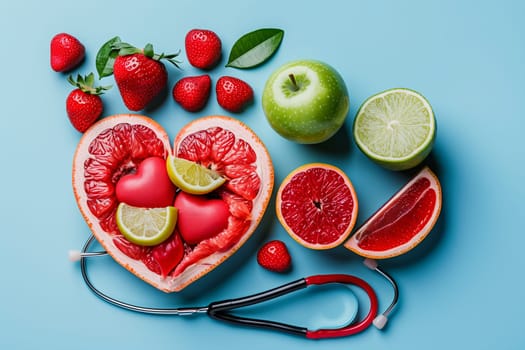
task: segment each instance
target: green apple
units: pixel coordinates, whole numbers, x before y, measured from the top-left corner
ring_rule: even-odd
[[[297,60],[285,64],[272,73],[265,85],[262,97],[262,106],[267,119],[272,128],[279,134],[285,138],[299,143],[310,144],[323,142],[335,134],[343,125],[349,110],[349,98],[347,88],[340,74],[328,64],[313,60]]]

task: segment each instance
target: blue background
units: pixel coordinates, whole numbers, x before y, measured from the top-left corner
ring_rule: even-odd
[[[312,349],[327,346],[333,349],[435,349],[464,348],[487,349],[521,349],[525,348],[523,261],[521,257],[525,241],[523,228],[525,161],[523,99],[525,95],[525,4],[519,1],[329,1],[315,2],[271,0],[139,2],[125,1],[2,1],[0,9],[2,99],[0,148],[1,160],[0,349],[52,348],[57,349],[120,348],[125,349],[252,348]],[[151,42],[159,51],[170,52],[182,49],[183,70],[169,69],[170,88],[183,75],[201,74],[186,62],[183,37],[191,28],[208,28],[217,32],[223,41],[223,63],[209,73],[214,81],[221,75],[232,75],[248,81],[254,89],[256,103],[236,117],[251,126],[265,142],[275,163],[276,187],[291,170],[304,163],[322,161],[339,166],[351,177],[359,197],[359,224],[409,179],[411,172],[389,172],[372,163],[357,148],[351,139],[351,123],[360,104],[370,95],[392,87],[408,87],[422,92],[432,104],[439,124],[435,147],[427,162],[442,180],[444,204],[440,221],[425,242],[407,255],[381,263],[398,281],[401,291],[400,303],[383,332],[372,328],[357,336],[319,342],[269,331],[235,327],[200,316],[188,318],[149,316],[123,311],[98,300],[83,284],[78,265],[67,261],[67,250],[79,248],[90,233],[77,208],[71,188],[71,162],[80,134],[70,126],[65,111],[65,98],[71,89],[64,74],[54,73],[49,66],[49,41],[55,33],[66,31],[78,37],[87,47],[87,59],[74,73],[93,72],[95,53],[103,42],[116,35],[138,46]],[[383,310],[393,294],[386,282],[362,265],[362,259],[343,248],[320,252],[308,250],[291,240],[276,220],[273,203],[252,239],[222,266],[181,293],[167,295],[138,280],[107,257],[90,262],[95,282],[113,295],[132,302],[155,306],[198,305],[217,299],[242,296],[311,274],[341,272],[365,277],[377,290]],[[300,58],[312,58],[328,62],[343,75],[351,95],[351,109],[345,126],[331,141],[315,146],[297,145],[281,138],[269,128],[259,102],[268,75],[284,62]],[[277,54],[262,67],[243,71],[223,67],[232,44],[243,34],[262,27],[284,28],[285,38]],[[339,305],[350,305],[353,300],[339,289],[328,289],[326,299],[313,292],[272,305],[267,313],[302,323],[328,317],[335,325],[347,316]],[[181,126],[201,115],[226,113],[216,104],[214,92],[204,112],[187,114],[168,97],[158,108],[143,112],[163,124],[172,139]],[[255,253],[264,241],[275,238],[285,240],[291,251],[295,267],[284,276],[263,270],[256,264]],[[105,115],[127,112],[115,87],[104,96]],[[102,83],[114,83],[110,76]]]

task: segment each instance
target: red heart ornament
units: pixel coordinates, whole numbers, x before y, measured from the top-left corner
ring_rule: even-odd
[[[162,277],[166,277],[169,273],[171,271],[179,264],[183,257],[184,253],[184,246],[179,234],[175,231],[172,235],[168,240],[163,242],[159,245],[155,247],[151,250],[152,261],[156,263],[161,272]]]
[[[191,245],[195,245],[204,240],[215,236],[227,227],[230,214],[227,203],[221,199],[209,199],[204,196],[192,195],[184,192],[180,192],[175,199],[174,205],[178,210],[178,214],[177,227],[184,241]]]
[[[150,157],[143,160],[138,166],[136,173],[128,174],[121,177],[118,181],[115,189],[117,200],[132,206],[148,208],[153,208],[164,207],[172,205],[175,194],[176,188],[169,178],[166,169],[166,161],[159,157]]]

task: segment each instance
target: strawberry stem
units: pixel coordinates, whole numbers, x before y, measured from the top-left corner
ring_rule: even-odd
[[[152,58],[154,57],[154,52],[153,45],[149,43],[148,42],[144,48],[143,52],[145,56]]]
[[[117,42],[112,45],[112,49],[118,51],[118,55],[123,56],[139,53],[143,54],[147,57],[157,61],[164,59],[179,68],[180,61],[174,59],[180,54],[180,50],[174,54],[166,54],[162,53],[160,54],[156,54],[151,43],[146,44],[142,50],[131,45],[127,43],[121,42]]]
[[[124,42],[116,42],[111,46],[112,50],[118,51],[118,55],[120,56],[133,55],[131,54],[141,53],[144,51],[142,50]]]
[[[179,63],[180,65],[181,61],[174,59],[174,58],[178,56],[179,53],[176,54],[168,55],[161,56],[159,59],[164,59],[166,60],[175,66],[175,67],[180,68]]]
[[[166,60],[175,66],[175,67],[180,68],[179,64],[181,63],[181,62],[175,59],[180,53],[180,49],[177,53],[173,54],[163,54],[165,53],[157,54],[153,54],[153,56],[151,56],[152,59],[160,61],[160,60],[164,59]]]
[[[107,90],[108,90],[113,86],[94,86],[95,77],[93,72],[85,76],[78,74],[76,80],[74,79],[72,75],[69,75],[67,79],[70,84],[80,89],[84,92],[90,94],[95,95],[99,95],[103,94]]]

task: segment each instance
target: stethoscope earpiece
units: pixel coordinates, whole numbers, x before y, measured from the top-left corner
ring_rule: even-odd
[[[68,253],[68,257],[71,262],[76,262],[81,260],[81,258],[82,258],[107,255],[108,254],[106,251],[92,252],[82,252],[78,250],[69,250]]]
[[[388,317],[393,310],[397,304],[399,295],[398,287],[394,279],[388,274],[380,268],[377,261],[369,258],[366,258],[363,262],[364,265],[368,267],[368,268],[377,272],[390,282],[393,288],[394,292],[393,300],[387,309],[383,313],[379,315],[374,319],[373,324],[377,329],[383,329],[388,321]]]

